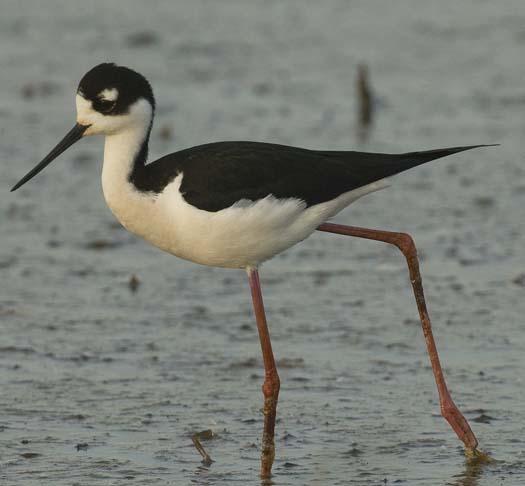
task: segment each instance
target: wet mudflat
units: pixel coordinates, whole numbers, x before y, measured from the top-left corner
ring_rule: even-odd
[[[261,279],[282,384],[278,414],[274,485],[517,485],[525,482],[525,324],[525,170],[522,139],[525,132],[525,9],[521,1],[424,3],[405,0],[390,4],[330,2],[167,2],[154,7],[138,1],[99,3],[38,1],[4,4],[0,18],[0,382],[0,478],[5,485],[73,485],[258,484],[262,365],[244,272],[195,266],[158,251],[120,229],[105,206],[99,185],[102,139],[83,140],[16,195],[7,191],[74,124],[74,90],[82,73],[107,59],[136,68],[150,79],[157,95],[158,113],[151,144],[152,158],[195,144],[224,139],[263,140],[309,147],[393,152],[478,143],[502,143],[500,148],[481,149],[438,161],[395,178],[391,188],[363,198],[335,218],[342,223],[411,232],[419,245],[423,277],[438,345],[453,396],[495,462],[485,467],[467,463],[457,439],[439,414],[437,396],[403,260],[396,250],[380,244],[319,233],[262,267]],[[374,125],[366,141],[359,135],[355,81],[359,63],[367,63],[376,101]],[[194,433],[208,430],[201,441],[215,462],[205,467],[191,441]]]

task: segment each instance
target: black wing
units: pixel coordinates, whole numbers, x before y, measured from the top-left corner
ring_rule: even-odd
[[[400,154],[387,154],[346,151],[319,151],[275,144],[252,142],[217,142],[190,148],[171,154],[143,167],[140,173],[132,173],[132,181],[139,190],[160,192],[182,171],[183,175],[181,190],[184,200],[202,210],[217,211],[229,207],[239,200],[244,199],[255,201],[271,195],[277,198],[296,198],[304,201],[309,206],[328,201],[346,192],[435,159],[485,145],[466,146]]]

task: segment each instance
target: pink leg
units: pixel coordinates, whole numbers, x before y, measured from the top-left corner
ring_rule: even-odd
[[[276,416],[276,410],[280,386],[280,382],[273,354],[264,308],[258,272],[256,268],[247,269],[251,291],[254,311],[262,350],[265,373],[265,379],[262,388],[264,399],[264,424],[261,455],[261,478],[265,479],[270,477],[275,454],[274,437],[274,432]]]
[[[429,356],[439,395],[441,412],[443,416],[449,423],[459,438],[464,444],[468,452],[475,452],[478,442],[467,421],[453,401],[448,390],[440,363],[437,350],[431,328],[431,324],[425,301],[415,244],[411,236],[407,234],[340,225],[325,222],[316,229],[322,231],[386,242],[397,246],[404,255],[408,263],[409,273],[421,321]]]

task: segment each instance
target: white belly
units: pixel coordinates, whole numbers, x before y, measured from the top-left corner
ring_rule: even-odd
[[[256,202],[244,200],[228,208],[215,212],[200,210],[187,203],[179,191],[183,174],[179,174],[175,180],[167,186],[160,195],[138,193],[130,183],[125,189],[111,195],[105,193],[107,203],[119,221],[130,231],[142,237],[154,245],[181,258],[205,265],[232,268],[254,267],[306,238],[321,224],[359,197],[386,186],[385,181],[380,181],[346,193],[333,200],[306,208],[305,202],[295,199],[277,200],[272,195]]]

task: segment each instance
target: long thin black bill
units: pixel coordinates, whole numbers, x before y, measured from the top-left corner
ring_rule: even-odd
[[[83,134],[89,126],[81,125],[77,123],[55,147],[51,151],[41,162],[28,173],[17,183],[12,187],[11,192],[16,190],[40,172],[56,158],[68,148],[81,138],[82,138]]]

